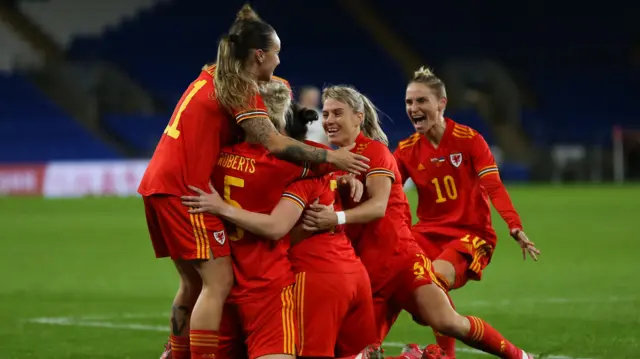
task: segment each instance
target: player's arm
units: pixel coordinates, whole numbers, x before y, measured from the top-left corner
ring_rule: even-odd
[[[270,214],[257,213],[245,210],[231,205],[223,200],[211,185],[208,186],[212,193],[208,193],[196,187],[189,186],[190,189],[199,194],[199,196],[182,196],[182,203],[187,206],[192,207],[189,211],[191,213],[202,213],[206,212],[223,217],[223,218],[248,231],[272,240],[278,240],[285,236],[293,227],[301,215],[304,207],[294,202],[283,197]]]
[[[283,135],[278,132],[270,120],[265,115],[238,120],[238,122],[244,131],[252,136],[261,144],[266,147],[269,152],[282,159],[293,162],[302,162],[307,161],[315,164],[330,163],[341,169],[351,172],[358,173],[368,170],[368,160],[366,157],[352,153],[347,150],[343,150],[331,151],[321,148],[310,146]]]
[[[310,210],[306,211],[303,222],[306,230],[325,230],[341,224],[367,223],[378,219],[384,217],[391,191],[392,185],[395,180],[394,172],[392,170],[395,166],[393,156],[388,152],[372,159],[374,167],[367,172],[365,186],[369,198],[359,205],[351,209],[339,212],[335,212],[327,206],[317,205],[311,205]]]
[[[471,151],[474,169],[482,186],[487,193],[494,207],[507,224],[511,233],[522,230],[523,228],[520,217],[513,205],[509,195],[500,177],[497,165],[488,145],[482,136],[478,134],[473,139]]]
[[[401,176],[402,184],[404,185],[408,179],[409,177],[409,173],[401,157],[400,148],[397,148],[394,152],[393,154],[398,166],[399,171]]]

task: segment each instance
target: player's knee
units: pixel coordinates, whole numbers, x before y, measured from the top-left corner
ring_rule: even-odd
[[[208,261],[202,264],[199,269],[202,280],[203,290],[206,290],[208,295],[212,295],[223,299],[227,297],[230,292],[234,282],[233,270],[230,257],[228,256]]]
[[[433,267],[436,274],[440,280],[447,283],[442,283],[450,289],[456,281],[456,271],[454,265],[448,261],[439,259],[436,259],[433,263]]]
[[[448,314],[442,313],[442,315],[437,315],[433,317],[430,324],[432,329],[446,336],[454,337],[459,338],[464,337],[465,331],[464,318],[457,313],[453,314]]]

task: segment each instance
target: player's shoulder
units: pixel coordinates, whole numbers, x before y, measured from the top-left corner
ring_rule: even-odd
[[[396,150],[401,153],[409,151],[415,149],[421,138],[421,137],[420,133],[416,132],[407,138],[403,140],[399,141],[398,145]]]
[[[461,124],[449,119],[449,124],[453,126],[451,133],[453,138],[464,141],[476,138],[479,134],[477,131],[469,126]]]
[[[378,155],[376,156],[386,155],[388,152],[390,155],[390,151],[387,145],[379,141],[363,136],[356,144],[354,151],[359,154],[368,155]]]
[[[281,77],[273,75],[271,79],[282,83],[290,89],[288,90],[292,90],[290,83],[285,79]]]

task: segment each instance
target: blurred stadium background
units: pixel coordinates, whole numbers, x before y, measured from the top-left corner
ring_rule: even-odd
[[[289,80],[297,92],[305,86],[345,83],[354,84],[388,115],[383,125],[394,146],[413,129],[404,114],[403,97],[407,78],[419,65],[429,64],[449,87],[448,117],[479,130],[492,146],[528,233],[543,251],[542,262],[522,265],[517,248],[504,236],[482,284],[472,284],[454,295],[460,310],[484,316],[525,348],[563,359],[640,358],[640,286],[637,276],[637,231],[633,223],[640,218],[640,187],[629,182],[640,179],[640,119],[637,112],[640,95],[640,34],[638,6],[615,1],[604,3],[533,1],[522,2],[350,0],[303,1],[261,0],[252,2],[260,15],[274,26],[282,39],[283,49],[277,74]],[[0,0],[0,209],[0,268],[7,278],[0,289],[0,358],[150,358],[159,356],[166,333],[166,314],[175,286],[171,265],[153,260],[139,200],[134,197],[138,181],[177,100],[204,63],[215,59],[218,37],[227,29],[243,1],[165,0]],[[432,342],[431,332],[402,317],[386,344],[392,354],[403,342]],[[477,353],[466,350],[458,358],[476,358]],[[496,229],[504,235],[505,227],[496,217]]]

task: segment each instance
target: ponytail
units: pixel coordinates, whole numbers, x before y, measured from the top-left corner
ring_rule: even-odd
[[[256,105],[249,102],[258,92],[258,85],[252,74],[248,73],[244,67],[249,57],[255,49],[268,49],[271,44],[271,34],[275,32],[271,26],[262,20],[250,6],[247,4],[242,7],[228,33],[220,39],[214,76],[215,92],[217,101],[228,110],[234,112],[248,110]]]
[[[360,94],[362,99],[363,105],[364,120],[361,127],[362,133],[367,137],[378,141],[383,143],[388,146],[388,140],[387,136],[384,132],[381,127],[381,123],[379,118],[378,111],[374,104],[364,95]]]

